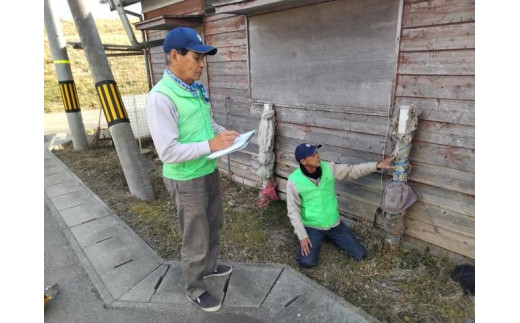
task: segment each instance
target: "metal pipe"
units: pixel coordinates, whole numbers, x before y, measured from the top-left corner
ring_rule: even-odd
[[[133,48],[142,49],[144,54],[146,71],[148,84],[148,89],[151,90],[152,84],[149,62],[149,52],[146,41],[145,32],[141,29],[142,39],[142,43],[138,43],[127,16],[127,14],[132,15],[139,18],[139,21],[142,22],[144,17],[140,14],[125,10],[122,4],[119,0],[109,0],[113,6],[117,11],[119,15],[126,33]]]
[[[152,83],[150,70],[149,55],[149,50],[147,46],[146,45],[143,49],[143,55],[144,53],[146,71],[149,90],[151,90],[153,86]],[[143,15],[139,14],[126,10],[125,9],[125,13],[138,17],[140,22],[141,22],[145,19],[143,19]],[[143,44],[146,44],[146,35],[143,29],[141,32]]]
[[[127,16],[126,15],[127,11],[124,8],[122,4],[119,0],[109,0],[115,8],[119,15],[125,31],[133,48],[140,49],[144,48],[146,46],[142,43],[139,43],[136,39],[135,35],[133,31]]]

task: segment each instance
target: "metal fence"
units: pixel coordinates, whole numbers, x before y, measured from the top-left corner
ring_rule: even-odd
[[[145,106],[146,98],[151,86],[146,66],[147,62],[143,52],[129,49],[121,49],[117,50],[106,50],[107,57],[115,80],[117,84],[122,97],[123,102],[130,120],[131,127],[136,138],[150,138],[150,133],[146,121]]]

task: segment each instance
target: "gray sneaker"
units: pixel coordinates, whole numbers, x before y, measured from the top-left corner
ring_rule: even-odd
[[[197,306],[199,308],[204,311],[211,312],[218,311],[221,307],[221,303],[215,298],[210,294],[207,292],[205,292],[197,298],[193,300],[186,295],[187,299]]]
[[[224,265],[217,265],[217,267],[214,272],[204,276],[204,278],[215,277],[220,276],[224,276],[229,275],[232,271],[233,270],[232,266]]]

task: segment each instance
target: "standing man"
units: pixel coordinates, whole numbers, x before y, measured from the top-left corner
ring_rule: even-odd
[[[389,166],[395,157],[390,157],[378,162],[373,162],[356,165],[339,164],[321,161],[317,150],[321,145],[315,146],[305,143],[299,145],[295,151],[295,157],[300,167],[291,173],[287,182],[287,200],[288,216],[299,240],[297,248],[297,258],[301,267],[310,268],[317,265],[321,243],[325,238],[331,239],[334,243],[348,255],[357,260],[363,259],[366,254],[365,249],[342,221],[340,221],[334,183],[335,180],[354,179],[367,175],[381,169],[395,169],[395,166]]]
[[[216,159],[209,160],[205,157],[211,153],[231,146],[238,135],[236,131],[228,131],[214,122],[212,118],[209,97],[203,85],[196,81],[200,79],[204,66],[204,55],[214,55],[218,51],[215,47],[204,45],[199,34],[191,28],[181,27],[171,30],[166,36],[163,46],[167,67],[162,78],[151,90],[146,102],[147,121],[155,147],[163,164],[163,176],[166,187],[176,205],[182,236],[181,259],[186,286],[186,296],[191,302],[204,311],[218,311],[221,306],[220,301],[207,292],[205,277],[229,275],[232,271],[232,266],[217,264],[221,228],[223,224],[222,198],[220,180]]]

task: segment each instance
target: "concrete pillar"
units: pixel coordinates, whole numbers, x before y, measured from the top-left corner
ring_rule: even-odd
[[[85,7],[82,0],[68,0],[69,5],[90,69],[103,110],[128,186],[132,195],[143,200],[151,200],[155,198],[150,179],[145,169],[140,151],[131,128],[129,119],[107,58],[93,17],[89,10]]]
[[[69,60],[66,48],[66,43],[64,39],[60,24],[55,21],[50,0],[44,0],[44,22],[47,33],[49,43],[53,58],[61,94],[68,123],[72,138],[73,146],[75,150],[84,150],[88,148],[88,143],[83,122],[76,89],[72,74]]]

